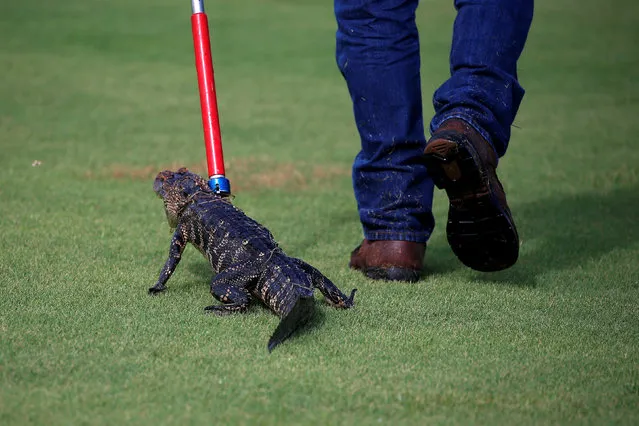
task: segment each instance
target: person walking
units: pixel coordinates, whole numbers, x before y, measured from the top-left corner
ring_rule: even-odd
[[[447,238],[452,250],[463,264],[478,271],[501,271],[516,263],[519,251],[519,238],[502,186],[496,174],[498,159],[506,153],[511,134],[510,129],[525,92],[517,79],[517,62],[523,50],[533,17],[533,0],[454,0],[457,13],[453,28],[450,56],[450,78],[435,91],[433,98],[435,113],[430,122],[430,139],[425,138],[421,92],[419,39],[415,16],[418,0],[335,0],[335,13],[338,26],[336,37],[336,59],[351,96],[355,121],[361,140],[361,150],[355,158],[352,171],[354,191],[364,235],[363,241],[351,254],[349,266],[374,279],[409,281],[418,281],[423,266],[426,244],[434,228],[432,209],[434,186],[445,190],[449,199]]]

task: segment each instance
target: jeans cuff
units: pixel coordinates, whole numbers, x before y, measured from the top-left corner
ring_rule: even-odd
[[[390,230],[382,231],[368,231],[364,228],[364,238],[370,241],[382,240],[401,241],[407,241],[421,243],[426,243],[430,236],[432,231],[422,232],[391,231]]]

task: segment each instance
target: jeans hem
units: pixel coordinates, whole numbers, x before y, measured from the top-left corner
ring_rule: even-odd
[[[402,231],[368,231],[364,230],[364,236],[367,240],[372,241],[380,240],[391,241],[407,241],[421,243],[426,243],[431,236],[431,232],[415,232],[417,233]]]

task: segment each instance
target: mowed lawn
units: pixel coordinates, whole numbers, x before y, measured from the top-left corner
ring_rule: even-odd
[[[362,238],[350,181],[350,165],[359,145],[347,91],[334,62],[334,20],[331,2],[281,0],[207,1],[227,167],[238,205],[271,230],[286,251],[317,266],[345,291],[358,287],[355,309],[337,312],[318,299],[319,315],[312,326],[268,355],[265,344],[279,319],[257,304],[245,315],[219,318],[202,313],[210,303],[208,265],[197,251],[189,247],[164,296],[146,296],[166,257],[171,236],[159,201],[152,192],[152,178],[161,168],[185,165],[204,172],[204,154],[187,2],[172,0],[42,0],[0,3],[0,425],[139,424],[639,424],[639,204],[639,6],[631,0],[538,0],[535,19],[519,71],[527,94],[515,123],[511,145],[499,168],[522,239],[520,262],[508,271],[486,275],[464,268],[451,253],[445,238],[446,199],[438,193],[434,212],[439,225],[429,244],[424,277],[416,284],[374,282],[347,268],[349,252]],[[425,115],[429,120],[431,92],[447,77],[450,31],[455,12],[450,1],[422,1],[418,13],[422,44]]]

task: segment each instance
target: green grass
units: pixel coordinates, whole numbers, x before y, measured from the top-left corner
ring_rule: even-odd
[[[520,79],[528,91],[514,129],[511,148],[499,167],[522,238],[520,263],[503,273],[480,274],[462,267],[450,251],[443,231],[447,206],[441,193],[434,209],[439,225],[428,247],[428,273],[417,285],[372,282],[346,267],[349,252],[362,236],[348,175],[358,144],[346,87],[334,64],[334,22],[330,2],[271,0],[243,2],[208,1],[226,158],[238,205],[272,231],[285,250],[316,265],[344,289],[359,288],[356,309],[338,312],[321,303],[317,324],[268,355],[265,343],[279,320],[259,305],[243,316],[220,318],[204,315],[201,308],[210,303],[208,266],[198,252],[189,248],[164,297],[149,298],[146,294],[164,261],[170,238],[160,203],[151,191],[151,175],[167,164],[202,164],[203,150],[189,25],[190,5],[172,0],[43,1],[0,3],[0,371],[0,424],[387,424],[639,424],[639,163],[638,6],[632,1],[561,0],[537,2],[536,18],[521,62]],[[419,8],[426,115],[432,91],[446,78],[450,28],[455,14],[450,2],[423,2]]]

